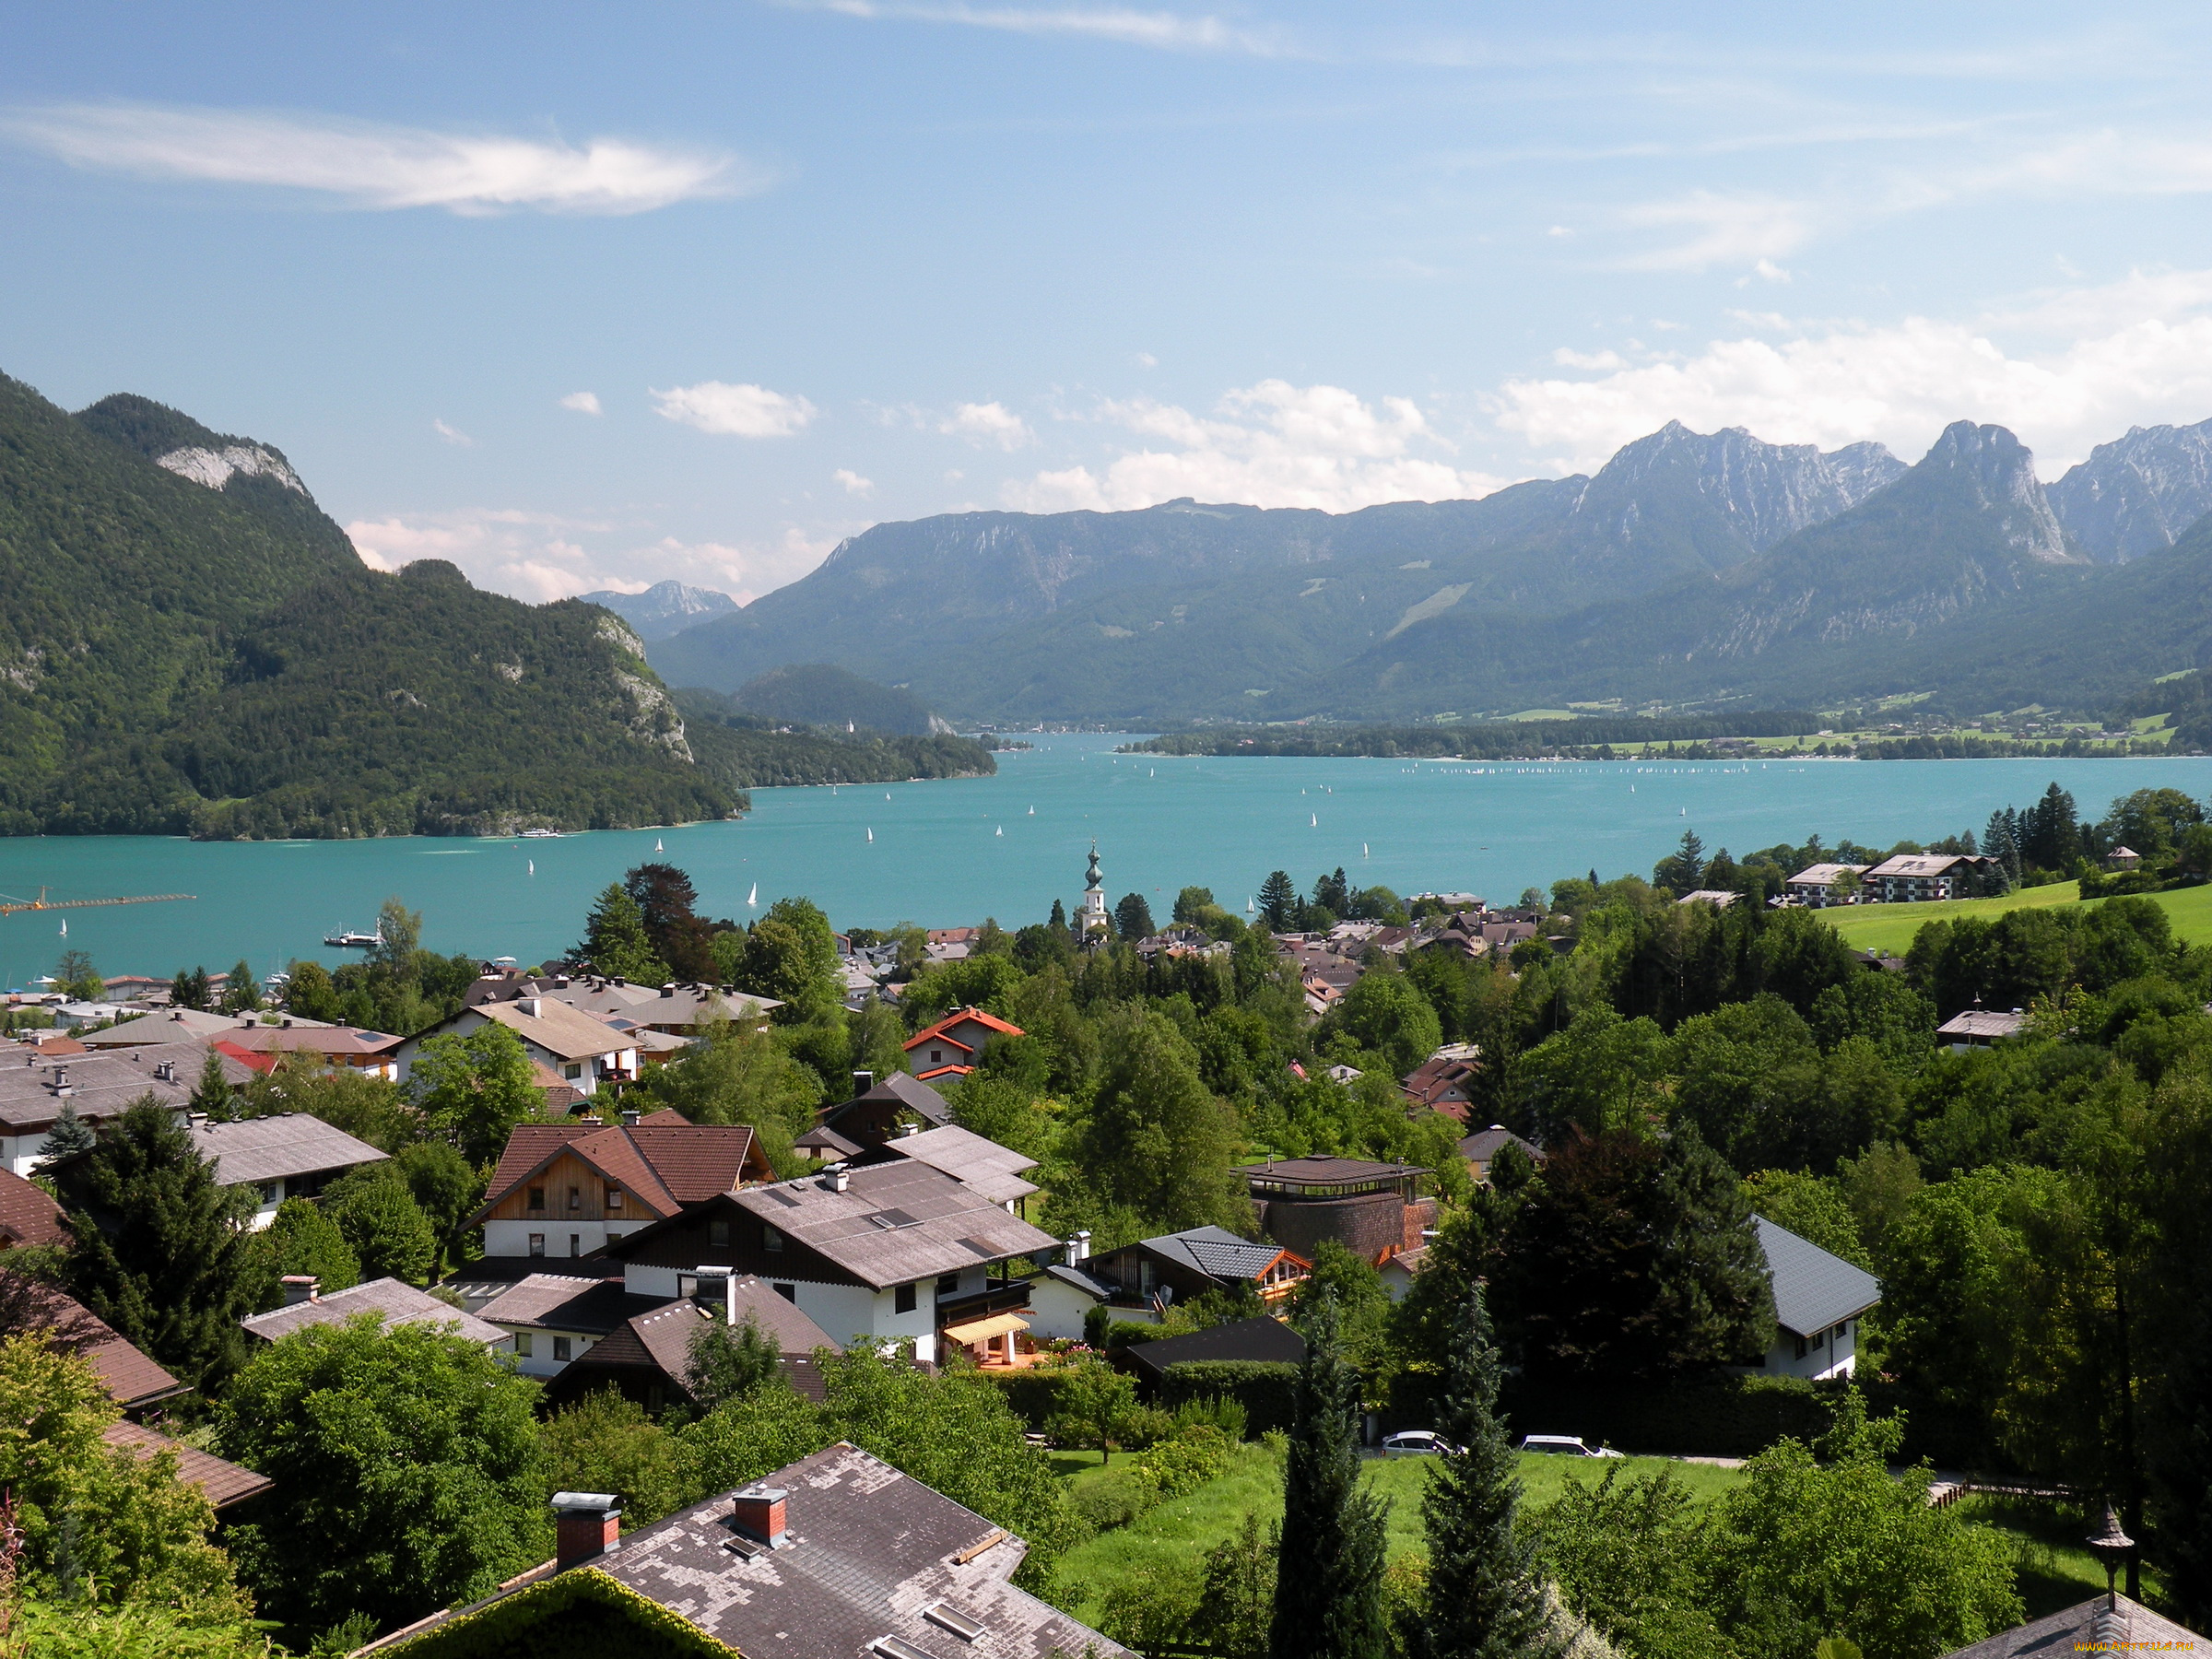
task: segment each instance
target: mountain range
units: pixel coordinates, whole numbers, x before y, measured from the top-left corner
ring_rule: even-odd
[[[635,594],[613,590],[601,590],[579,595],[583,602],[596,604],[622,618],[641,638],[648,641],[665,638],[707,618],[737,611],[737,600],[718,591],[697,588],[672,580],[660,582]]]
[[[328,836],[641,824],[726,816],[744,799],[732,779],[694,753],[680,715],[634,632],[608,612],[573,600],[537,607],[474,589],[452,564],[425,559],[392,575],[369,571],[279,450],[253,439],[215,432],[180,412],[135,395],[112,396],[73,416],[18,381],[0,382],[0,832],[126,832],[236,836]]]
[[[1622,448],[1594,475],[1521,483],[1477,500],[1390,504],[1343,514],[1177,501],[1126,513],[968,512],[877,526],[843,543],[811,574],[746,606],[651,642],[650,657],[670,684],[731,690],[772,667],[823,661],[908,686],[931,705],[967,720],[1129,722],[1458,716],[1567,704],[1802,707],[1907,693],[1965,713],[2041,705],[2106,708],[2160,675],[2212,662],[2212,423],[2131,429],[2044,488],[2023,444],[2002,427],[1955,423],[1911,466],[1873,442],[1830,451],[1768,443],[1737,428],[1702,436],[1675,423]]]

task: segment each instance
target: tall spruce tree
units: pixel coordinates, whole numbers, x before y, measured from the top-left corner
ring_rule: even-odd
[[[88,1154],[57,1173],[76,1243],[67,1259],[68,1289],[93,1312],[191,1386],[202,1386],[234,1365],[243,1345],[237,1320],[253,1311],[260,1280],[256,1236],[241,1229],[246,1195],[218,1184],[215,1171],[164,1107],[148,1095],[131,1105]]]
[[[1306,1312],[1303,1334],[1309,1349],[1300,1367],[1294,1393],[1294,1418],[1285,1466],[1285,1505],[1269,1648],[1270,1659],[1384,1659],[1391,1648],[1382,1594],[1386,1507],[1373,1493],[1360,1488],[1357,1434],[1359,1407],[1359,1378],[1342,1353],[1335,1298],[1324,1295]]]
[[[1288,930],[1300,906],[1300,897],[1297,888],[1287,872],[1277,870],[1270,873],[1262,885],[1257,895],[1258,909],[1271,931],[1279,933]]]
[[[224,1071],[221,1054],[209,1048],[188,1103],[189,1112],[203,1114],[214,1122],[229,1122],[237,1115],[237,1100]]]
[[[1431,1465],[1421,1512],[1430,1557],[1425,1610],[1420,1624],[1406,1632],[1408,1650],[1421,1659],[1549,1659],[1562,1649],[1548,1627],[1541,1584],[1534,1571],[1532,1543],[1518,1530],[1516,1512],[1521,1494],[1513,1452],[1495,1408],[1500,1374],[1481,1286],[1474,1284],[1450,1333],[1443,1400],[1436,1429],[1458,1451],[1443,1454]]]

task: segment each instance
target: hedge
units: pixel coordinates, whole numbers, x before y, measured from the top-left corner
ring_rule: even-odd
[[[1075,1372],[1074,1367],[1047,1367],[1009,1371],[994,1370],[978,1371],[1003,1391],[1008,1406],[1032,1431],[1042,1431],[1047,1422],[1061,1411],[1062,1390]]]
[[[1299,1367],[1289,1363],[1244,1360],[1186,1361],[1170,1365],[1162,1371],[1156,1403],[1170,1411],[1189,1400],[1222,1395],[1238,1401],[1247,1412],[1246,1435],[1254,1439],[1271,1430],[1289,1430],[1292,1421],[1295,1382]]]
[[[736,1650],[712,1638],[687,1619],[593,1567],[577,1567],[497,1598],[394,1646],[408,1659],[743,1659]]]

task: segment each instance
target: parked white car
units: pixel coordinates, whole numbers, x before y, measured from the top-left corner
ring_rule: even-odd
[[[1585,1457],[1608,1458],[1622,1458],[1624,1454],[1608,1447],[1590,1448],[1581,1438],[1551,1435],[1530,1435],[1524,1438],[1520,1449],[1524,1452]]]
[[[1458,1452],[1458,1448],[1432,1430],[1404,1430],[1386,1437],[1382,1443],[1385,1456],[1403,1456],[1434,1454]]]

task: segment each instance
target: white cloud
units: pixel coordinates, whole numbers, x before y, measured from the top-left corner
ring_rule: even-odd
[[[1658,229],[1688,235],[1671,245],[1628,257],[1618,263],[1625,270],[1700,271],[1713,265],[1759,265],[1800,248],[1813,232],[1809,205],[1765,196],[1724,195],[1700,191],[1674,200],[1650,203],[1630,209],[1622,217],[1634,229]]]
[[[558,400],[558,407],[595,417],[603,415],[600,400],[594,392],[581,391],[564,395]]]
[[[2142,274],[2100,288],[2044,295],[1968,321],[1911,316],[1891,324],[1789,324],[1780,317],[1744,318],[1780,337],[1713,340],[1698,353],[1624,367],[1588,380],[1537,378],[1509,381],[1491,402],[1498,426],[1544,453],[1563,451],[1577,468],[1598,465],[1618,446],[1677,418],[1701,431],[1738,424],[1771,441],[1836,445],[1874,438],[1915,459],[1946,424],[1962,418],[2007,426],[2035,451],[2045,477],[2135,424],[2196,421],[2212,416],[2212,271]]]
[[[818,411],[805,396],[777,393],[756,384],[710,381],[665,391],[649,389],[660,416],[710,433],[753,438],[782,437],[795,434],[811,422]]]
[[[459,566],[477,586],[535,603],[606,589],[633,593],[669,578],[730,594],[743,603],[804,575],[829,554],[845,525],[823,533],[793,524],[759,544],[739,545],[639,535],[636,527],[510,509],[472,509],[357,520],[346,526],[357,550],[371,568],[390,571],[418,559],[441,559]]]
[[[980,446],[992,444],[1009,452],[1035,442],[1035,433],[1024,419],[994,401],[986,404],[962,403],[936,422],[936,429],[943,434],[962,436]]]
[[[450,445],[465,448],[474,447],[475,440],[450,425],[441,418],[434,418],[432,423],[434,430],[441,441]]]
[[[312,115],[118,103],[34,107],[0,114],[0,132],[77,168],[149,177],[308,190],[370,210],[439,206],[459,214],[480,215],[519,208],[588,214],[626,214],[652,210],[687,199],[755,193],[771,182],[767,173],[730,155],[601,137],[582,145],[505,135],[453,134]]]
[[[1158,366],[1159,359],[1153,353],[1147,351],[1140,351],[1135,356],[1135,360],[1141,367],[1151,368]]]
[[[876,487],[873,481],[850,469],[841,468],[833,472],[833,479],[849,493],[856,497],[865,498],[873,494]]]
[[[817,8],[855,18],[960,25],[1030,35],[1070,35],[1166,50],[1235,53],[1269,58],[1307,55],[1280,32],[1241,28],[1217,18],[1124,6],[1040,6],[906,4],[899,0],[820,0]]]
[[[1206,500],[1347,511],[1382,501],[1464,498],[1495,488],[1503,481],[1415,453],[1440,446],[1418,406],[1405,397],[1383,397],[1379,410],[1345,389],[1323,385],[1300,387],[1273,379],[1225,395],[1212,418],[1145,399],[1103,405],[1097,418],[1159,443],[1119,455],[1096,475],[1086,465],[1047,472],[1003,487],[1006,505],[1035,511],[1131,509],[1186,495]]]

